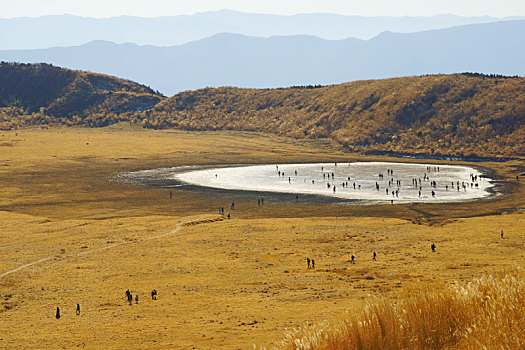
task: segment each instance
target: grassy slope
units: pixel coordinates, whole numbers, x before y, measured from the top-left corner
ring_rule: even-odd
[[[36,65],[28,64],[12,64],[1,62],[0,67],[0,128],[5,129],[31,125],[77,125],[102,126],[127,119],[126,115],[152,107],[162,99],[160,95],[146,86],[104,75],[64,69],[45,64]]]
[[[354,82],[345,84],[318,88],[294,88],[267,90],[257,89],[220,88],[183,92],[158,104],[154,109],[143,112],[140,117],[147,128],[180,128],[190,130],[238,130],[261,131],[300,138],[331,138],[354,151],[434,154],[472,156],[512,156],[525,155],[525,78],[504,78],[462,74],[458,75],[443,75]]]
[[[46,65],[9,64],[0,63],[0,128],[6,129],[35,125],[67,125],[104,126],[123,121],[140,123],[147,128],[161,129],[258,131],[297,138],[318,139],[329,138],[353,151],[364,153],[378,153],[387,152],[432,155],[476,156],[524,156],[525,150],[525,78],[494,77],[466,74],[426,76],[355,82],[332,86],[311,88],[261,89],[219,88],[184,92],[166,99],[145,86],[103,75],[68,70]]]

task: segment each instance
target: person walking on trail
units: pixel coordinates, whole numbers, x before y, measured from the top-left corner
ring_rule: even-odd
[[[173,197],[172,191],[170,191],[170,199],[172,199],[172,195]]]
[[[58,306],[56,309],[56,314],[55,316],[57,320],[61,318],[60,310]]]
[[[154,290],[152,290],[151,294],[152,300],[157,300],[157,292],[155,288]]]
[[[312,265],[312,269],[315,269],[315,260],[313,259],[311,259]]]
[[[128,291],[127,289],[125,293],[126,295],[128,301],[129,301],[131,293],[130,294],[129,288]]]
[[[503,238],[504,234],[502,229],[500,234],[501,238]]]
[[[80,315],[80,306],[77,302],[76,313],[77,316]]]
[[[310,258],[306,258],[307,262],[307,267],[308,269],[311,267],[310,263],[311,265]]]
[[[351,264],[355,264],[355,257],[353,254],[351,257]]]
[[[139,301],[139,297],[137,294],[135,297],[135,302],[137,305]]]
[[[431,248],[432,252],[435,252],[436,246],[433,242],[431,245]]]
[[[377,255],[375,251],[373,253],[373,260],[376,261],[376,257]]]

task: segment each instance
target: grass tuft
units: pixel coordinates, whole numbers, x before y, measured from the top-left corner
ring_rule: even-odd
[[[467,284],[457,283],[441,290],[425,289],[414,292],[398,303],[393,303],[379,299],[368,304],[360,314],[347,314],[339,321],[306,326],[289,332],[277,348],[284,350],[294,349],[298,350],[387,349],[494,349],[498,348],[513,349],[521,349],[525,347],[525,289],[524,271],[516,271],[495,276],[488,275],[478,278]]]

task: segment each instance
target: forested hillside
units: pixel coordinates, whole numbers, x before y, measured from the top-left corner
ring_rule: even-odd
[[[301,87],[281,89],[246,89],[230,88],[204,89],[180,93],[139,114],[144,126],[150,128],[175,128],[191,130],[233,130],[260,131],[301,138],[331,138],[354,151],[365,152],[387,152],[433,155],[476,156],[523,156],[525,152],[525,78],[515,78],[474,74],[456,74],[363,81],[324,87]]]
[[[0,62],[0,128],[5,129],[34,125],[76,125],[103,126],[123,120],[128,120],[130,114],[150,108],[157,104],[164,97],[145,86],[104,75],[68,70],[46,64],[19,64]]]

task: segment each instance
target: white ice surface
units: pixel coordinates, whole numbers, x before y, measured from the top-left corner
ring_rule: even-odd
[[[488,190],[492,185],[489,178],[480,178],[481,172],[473,168],[464,166],[442,165],[438,165],[424,164],[373,162],[358,162],[354,163],[282,164],[216,168],[203,170],[196,170],[174,174],[173,178],[188,184],[222,189],[288,193],[321,195],[339,198],[371,201],[418,202],[448,202],[470,200],[490,196]],[[471,181],[471,175],[478,176],[478,181]],[[421,179],[421,197],[419,197],[419,179]],[[431,181],[436,181],[437,185],[434,189],[431,185]],[[387,169],[393,170],[393,175],[387,175]],[[412,183],[412,179],[417,179],[418,187]],[[398,196],[392,195],[394,190],[399,190]],[[348,188],[342,186],[342,182],[348,182]],[[396,185],[396,180],[401,180],[401,186]],[[424,173],[430,178],[424,181]],[[384,175],[383,179],[378,178],[380,173]],[[376,190],[376,181],[381,188]],[[456,186],[459,180],[459,192]],[[337,191],[332,190],[335,184]],[[277,172],[281,170],[281,177]],[[330,177],[334,172],[334,179]],[[389,180],[393,180],[389,187]],[[436,193],[432,198],[432,191]],[[474,187],[477,182],[478,188]]]

